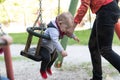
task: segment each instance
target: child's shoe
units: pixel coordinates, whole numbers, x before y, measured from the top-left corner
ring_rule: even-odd
[[[52,72],[50,68],[47,68],[47,73],[50,75],[52,75]]]
[[[45,71],[40,71],[41,75],[43,79],[47,79],[47,75]]]

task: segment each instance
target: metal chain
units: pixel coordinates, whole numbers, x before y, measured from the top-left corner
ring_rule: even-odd
[[[42,16],[42,0],[38,0],[40,1],[40,10],[39,8],[40,12],[39,15],[40,13],[40,22],[43,23]]]
[[[35,24],[34,22],[33,27],[35,27],[35,26],[40,19],[40,24],[44,23],[43,22],[42,17],[42,0],[39,0],[40,3],[38,4],[40,5],[39,8],[39,14],[36,20],[35,19]]]
[[[2,27],[1,23],[0,26],[0,36],[2,36],[6,34],[3,30]]]

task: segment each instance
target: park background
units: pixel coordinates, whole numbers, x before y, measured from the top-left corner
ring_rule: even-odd
[[[39,0],[0,0],[0,23],[2,24],[2,28],[6,33],[10,33],[10,34],[13,38],[14,42],[13,40],[13,43],[17,44],[15,43],[25,44],[27,36],[26,32],[26,28],[28,27],[32,27],[38,15],[38,13],[40,5]],[[81,40],[81,42],[80,43],[76,43],[75,41],[69,39],[68,41],[68,45],[71,44],[76,44],[87,45],[87,44],[92,26],[95,16],[95,15],[90,12],[89,13],[89,9],[86,15],[83,19],[81,23],[77,26],[75,33]],[[42,0],[42,17],[43,23],[49,23],[50,20],[55,19],[55,18],[58,14],[58,5],[59,0]],[[60,13],[63,12],[68,11],[70,3],[71,0],[60,0]],[[118,45],[120,44],[118,39],[115,33],[115,37],[113,43],[113,44]],[[80,1],[78,1],[78,5],[77,8],[79,7]],[[32,43],[36,43],[36,39],[35,41]],[[20,36],[17,36],[18,35]]]
[[[3,1],[0,5],[0,12],[1,10],[0,15],[1,15],[0,18],[0,24],[1,22],[6,30],[6,32],[18,32],[13,29],[18,29],[19,27],[19,33],[21,30],[24,31],[26,30],[26,27],[32,26],[34,22],[37,17],[40,4],[39,6],[39,0],[0,0]],[[42,14],[43,22],[47,24],[50,21],[55,18],[58,14],[58,10],[59,0],[42,0]],[[70,3],[70,0],[60,0],[60,13],[63,12],[68,11]],[[89,22],[89,14],[87,14],[84,18],[82,22],[79,26],[81,26],[81,28],[86,25],[87,28],[91,28],[89,27],[91,26],[86,23]],[[92,19],[93,20],[94,18],[93,13],[92,15],[91,13]],[[12,26],[13,28],[11,31]],[[80,4],[79,2],[78,4]],[[79,5],[78,6],[79,8]]]
[[[38,77],[40,76],[39,75],[34,75],[39,73],[35,72],[34,74],[34,70],[38,71],[37,70],[39,69],[38,64],[39,63],[32,62],[32,61],[25,58],[19,56],[19,52],[23,49],[26,42],[27,36],[26,28],[32,26],[37,17],[39,8],[39,0],[0,0],[0,23],[2,24],[2,28],[4,32],[8,33],[13,39],[13,43],[11,46],[11,52],[13,52],[13,63],[15,72],[15,76],[16,80],[35,80],[42,79]],[[85,53],[87,54],[88,49],[86,49],[88,42],[89,36],[91,31],[91,27],[94,20],[95,16],[94,14],[91,14],[91,24],[90,21],[89,11],[88,11],[82,22],[77,27],[75,33],[80,39],[80,43],[77,43],[73,40],[69,39],[68,42],[68,47],[67,51],[71,53],[69,54],[73,56],[68,56],[68,58],[64,60],[69,62],[63,62],[63,66],[60,70],[53,68],[55,74],[54,74],[52,78],[51,76],[49,80],[66,80],[64,79],[71,80],[87,80],[91,75],[91,63],[89,62],[82,62],[82,59],[80,62],[77,62],[79,58],[78,56],[85,59],[83,61],[90,60],[90,58],[86,57]],[[58,14],[58,0],[42,0],[42,10],[43,22],[47,23],[45,24],[49,23],[49,21],[55,18]],[[112,76],[116,79],[115,80],[119,80],[120,76],[119,75],[110,64],[105,64],[103,65],[104,69],[104,78],[106,78],[106,80],[114,80],[113,78],[108,78]],[[71,0],[60,0],[60,10],[61,12],[68,11],[68,10],[70,3]],[[113,45],[118,46],[120,45],[119,39],[118,38],[115,33],[113,44]],[[5,75],[5,70],[4,68],[0,68],[0,73],[1,75]],[[36,38],[33,42],[33,45],[37,43],[37,39]],[[76,56],[75,57],[72,53],[79,53],[80,51],[80,54],[76,54]],[[4,62],[0,62],[1,65],[0,66],[3,66]],[[1,56],[0,59],[2,61],[4,60]],[[80,2],[79,2],[77,7],[79,7]],[[120,48],[116,48],[117,51]],[[29,71],[33,72],[33,74],[29,72]],[[24,76],[26,77],[22,78],[24,74]],[[36,76],[37,77],[32,77],[32,76]],[[62,74],[61,76],[58,74]],[[75,61],[75,62],[73,61],[74,59]],[[14,50],[16,49],[17,51]],[[24,64],[27,63],[29,64]],[[20,66],[23,65],[25,66]],[[69,76],[71,77],[66,77]],[[22,43],[22,47],[21,45]],[[74,46],[74,50],[73,48]],[[20,47],[20,51],[19,49]],[[17,57],[16,55],[17,53]],[[19,62],[19,66],[18,64]],[[29,65],[29,69],[28,67]],[[63,73],[64,71],[64,75]]]

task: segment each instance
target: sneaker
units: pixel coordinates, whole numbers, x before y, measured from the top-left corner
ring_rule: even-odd
[[[50,75],[52,75],[52,72],[50,68],[47,68],[47,73]]]
[[[47,75],[45,71],[40,71],[41,75],[43,79],[47,79]]]

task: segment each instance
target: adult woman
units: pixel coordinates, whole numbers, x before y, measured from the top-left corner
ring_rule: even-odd
[[[93,76],[91,80],[102,80],[102,74],[101,59],[101,55],[108,61],[120,72],[120,56],[113,51],[112,48],[112,43],[114,31],[114,25],[117,21],[120,15],[120,11],[116,0],[112,1],[114,0],[81,0],[81,4],[74,19],[75,25],[74,29],[75,28],[76,26],[76,25],[80,23],[86,13],[88,9],[89,6],[91,10],[93,11],[91,12],[96,14],[96,18],[94,22],[94,23],[90,37],[89,42],[89,48],[91,56],[92,63],[93,67]],[[72,28],[71,31],[69,34],[73,32],[74,28],[73,30]]]

